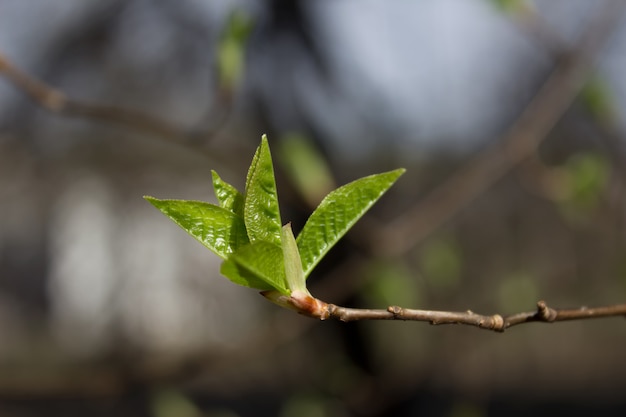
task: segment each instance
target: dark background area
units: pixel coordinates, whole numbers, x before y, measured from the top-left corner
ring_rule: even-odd
[[[626,293],[625,170],[623,130],[626,126],[626,19],[621,1],[308,1],[38,0],[0,0],[0,54],[17,68],[66,94],[78,104],[53,111],[30,99],[0,71],[0,415],[5,416],[333,416],[408,416],[625,415],[626,325],[623,318],[524,325],[500,334],[462,326],[435,326],[411,322],[319,322],[276,307],[249,289],[236,286],[219,275],[219,260],[141,199],[142,195],[212,201],[211,169],[240,189],[260,135],[267,133],[275,162],[282,218],[298,229],[328,189],[368,174],[404,167],[408,171],[320,265],[309,281],[312,294],[325,301],[351,307],[382,308],[391,305],[428,309],[508,314],[532,310],[541,298],[556,308],[622,304]],[[294,167],[311,182],[304,189],[293,173]]]

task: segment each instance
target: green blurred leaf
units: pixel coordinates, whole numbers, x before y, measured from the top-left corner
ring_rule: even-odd
[[[610,169],[609,162],[602,156],[592,153],[581,153],[569,158],[564,168],[568,179],[568,188],[566,201],[574,204],[580,208],[588,209],[596,206],[606,189],[608,182]]]
[[[594,77],[586,83],[581,92],[580,97],[584,106],[588,109],[591,114],[602,120],[613,120],[616,116],[616,111],[614,97],[610,88],[602,78]]]
[[[412,270],[398,260],[394,260],[393,262],[377,260],[370,263],[366,269],[366,283],[363,289],[363,296],[369,300],[373,305],[390,305],[417,306],[421,304],[421,299],[417,281]]]
[[[405,170],[399,169],[366,177],[365,177],[338,188],[326,196],[317,208],[311,215],[297,238],[297,242],[302,262],[305,277],[308,277],[312,270],[323,257],[356,222],[393,184]]]
[[[455,286],[459,283],[463,262],[463,257],[460,247],[451,239],[440,239],[429,243],[421,250],[419,258],[422,271],[425,277],[432,286],[443,289],[451,288]]]
[[[244,13],[238,10],[232,13],[229,18],[226,26],[218,43],[216,50],[217,69],[220,86],[226,90],[232,90],[238,85],[243,76],[245,64],[245,44],[248,38],[252,28],[252,20]]]
[[[181,200],[160,200],[146,195],[144,198],[201,243],[222,258],[226,258],[239,247],[248,243],[248,238],[243,220],[232,212],[223,208],[205,202]]]
[[[295,394],[287,400],[283,406],[279,415],[281,417],[324,417],[332,415],[331,410],[329,410],[323,398],[304,394]]]
[[[499,282],[498,295],[498,300],[500,308],[503,312],[512,311],[522,311],[527,310],[536,304],[538,297],[538,290],[536,282],[530,274],[523,272],[517,272],[505,277]]]
[[[256,241],[242,247],[230,255],[228,259],[222,263],[221,273],[234,282],[241,285],[254,288],[261,290],[267,290],[274,289],[278,291],[282,294],[289,294],[288,286],[283,259],[283,253],[281,247],[265,241]]]
[[[280,143],[279,153],[282,165],[288,173],[291,180],[299,192],[311,207],[315,207],[322,199],[327,194],[335,188],[335,184],[328,166],[325,159],[311,143],[303,136],[296,134],[289,134],[284,137]]]
[[[488,415],[485,409],[474,404],[469,403],[465,402],[460,402],[453,405],[449,413],[448,417],[485,417]]]
[[[244,197],[236,188],[222,180],[216,172],[212,170],[212,176],[214,191],[217,198],[222,208],[226,209],[243,218],[243,213]]]
[[[174,390],[161,390],[154,394],[151,402],[152,409],[156,417],[200,417],[202,414],[195,404],[179,392]]]
[[[532,5],[526,0],[490,0],[491,3],[497,8],[508,14],[526,13],[532,10]]]
[[[253,242],[259,240],[266,241],[281,247],[281,231],[282,227],[272,160],[267,138],[264,134],[261,143],[255,154],[247,176],[244,210],[244,219],[250,241]]]

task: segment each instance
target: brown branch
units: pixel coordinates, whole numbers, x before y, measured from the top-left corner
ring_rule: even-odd
[[[626,316],[626,304],[591,308],[583,307],[576,309],[555,309],[550,307],[543,301],[539,301],[535,312],[526,312],[505,316],[499,314],[489,315],[477,314],[469,310],[465,312],[456,312],[408,309],[395,306],[391,306],[386,309],[358,309],[342,307],[327,303],[325,309],[321,310],[319,318],[323,320],[331,318],[346,322],[360,320],[395,320],[428,322],[433,325],[448,324],[460,324],[473,326],[498,332],[503,332],[512,326],[532,322],[554,323],[554,322],[618,316]]]
[[[557,31],[553,29],[538,11],[534,7],[529,7],[517,11],[509,15],[523,33],[527,34],[531,40],[534,40],[537,45],[543,47],[550,53],[555,56],[560,55],[563,51],[567,50],[567,42]]]
[[[448,221],[476,198],[536,151],[538,147],[579,93],[593,66],[593,62],[619,20],[626,2],[615,0],[608,3],[595,17],[582,37],[575,50],[568,54],[564,54],[559,63],[543,86],[502,141],[484,151],[459,170],[412,208],[375,234],[372,244],[379,252],[391,255],[401,254]]]
[[[85,117],[97,119],[105,122],[123,125],[142,132],[153,134],[169,141],[177,142],[181,140],[180,130],[160,120],[146,114],[132,110],[122,109],[116,107],[76,101],[68,97],[62,92],[25,73],[13,65],[4,55],[0,54],[0,72],[19,89],[35,102],[47,110],[61,115]]]
[[[72,99],[62,92],[29,75],[11,63],[7,57],[0,53],[0,73],[18,89],[24,93],[39,106],[51,112],[62,116],[86,118],[131,129],[141,133],[150,135],[172,143],[185,145],[210,156],[215,156],[213,150],[210,154],[204,149],[199,146],[199,139],[206,141],[216,133],[226,121],[228,110],[221,116],[211,128],[204,129],[204,132],[188,131],[151,115],[139,111],[107,105],[85,102]],[[230,105],[230,98],[226,99],[222,93],[219,98]]]

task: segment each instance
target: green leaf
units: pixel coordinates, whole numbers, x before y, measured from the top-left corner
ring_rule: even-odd
[[[258,277],[253,273],[244,268],[232,259],[228,259],[221,263],[220,273],[234,283],[239,285],[264,291],[269,290],[273,290],[273,287]]]
[[[264,134],[261,143],[256,152],[247,175],[244,209],[244,219],[248,235],[251,242],[262,240],[281,246],[281,223],[276,186],[272,161],[267,138]]]
[[[216,48],[216,59],[218,79],[220,87],[228,91],[233,90],[240,82],[243,76],[245,67],[245,47],[253,26],[253,21],[248,15],[239,10],[232,13],[229,18],[227,24],[222,33]]]
[[[205,202],[180,200],[161,200],[147,196],[144,198],[201,243],[219,256],[225,259],[239,247],[248,243],[245,225],[241,217],[228,210]]]
[[[506,13],[511,14],[531,13],[534,9],[531,3],[526,0],[491,0],[491,3],[499,9]]]
[[[461,248],[453,238],[441,238],[439,239],[431,239],[423,248],[420,252],[419,257],[420,264],[424,278],[431,285],[434,290],[441,290],[452,289],[456,287],[460,281],[463,268],[463,253]]]
[[[308,277],[312,270],[323,257],[356,222],[393,184],[405,170],[395,170],[362,178],[341,187],[328,194],[309,218],[298,237],[297,242],[305,277]]]
[[[336,188],[330,169],[324,157],[316,147],[306,137],[293,133],[284,136],[280,142],[279,154],[281,165],[288,173],[288,178],[311,207],[315,207],[323,198],[323,197]]]
[[[266,291],[270,294],[269,298],[285,305],[283,295],[289,296],[286,304],[311,314],[308,307],[312,298],[308,292],[305,281],[313,268],[328,251],[382,195],[405,170],[400,169],[359,179],[328,194],[306,223],[298,239],[294,238],[290,223],[282,228],[272,160],[267,138],[264,134],[252,161],[246,180],[245,194],[241,194],[236,188],[221,179],[216,172],[212,172],[213,185],[219,206],[204,202],[179,200],[161,200],[151,197],[144,198],[216,254],[224,259],[221,269],[222,274],[237,284]]]
[[[300,256],[295,238],[292,231],[291,224],[289,223],[282,227],[282,247],[285,270],[286,280],[288,284],[288,288],[292,291],[300,291],[308,294]]]
[[[285,274],[285,269],[283,259],[283,255],[281,247],[265,241],[256,241],[240,248],[228,257],[226,261],[222,263],[221,273],[234,282],[238,284],[262,290],[267,290],[274,289],[283,294],[289,294],[288,286]]]
[[[581,208],[593,208],[600,202],[603,194],[606,190],[610,175],[610,165],[606,157],[589,152],[575,154],[569,158],[564,168],[568,182],[565,187],[567,197],[566,201],[573,203]]]
[[[593,116],[599,118],[601,122],[605,122],[612,123],[617,117],[616,102],[615,95],[607,81],[599,77],[592,77],[584,86],[580,94],[580,98],[583,104]]]
[[[221,207],[234,213],[243,218],[243,213],[244,197],[236,188],[222,180],[216,172],[212,170],[212,178],[215,195],[218,200]]]

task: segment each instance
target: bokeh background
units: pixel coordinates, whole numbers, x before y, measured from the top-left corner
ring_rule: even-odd
[[[412,322],[318,322],[278,308],[258,295],[219,276],[219,259],[148,205],[142,195],[212,201],[211,168],[241,189],[250,160],[263,132],[268,134],[275,161],[282,214],[297,230],[328,189],[367,174],[406,166],[408,172],[322,263],[309,281],[312,293],[325,301],[352,307],[385,307],[392,304],[418,308],[506,314],[532,310],[540,298],[559,308],[623,303],[626,295],[626,216],[624,132],[626,125],[626,9],[621,1],[547,0],[296,1],[156,0],[0,0],[0,56],[14,67],[73,98],[70,106],[51,109],[27,97],[12,81],[6,66],[0,72],[0,416],[155,416],[159,417],[332,416],[409,416],[626,415],[626,323],[623,318],[520,326],[500,334],[459,326],[436,327]]]

